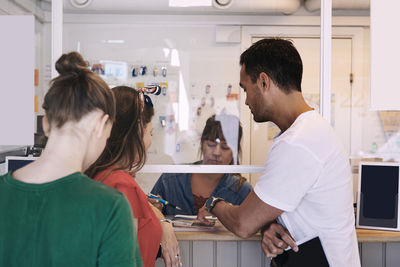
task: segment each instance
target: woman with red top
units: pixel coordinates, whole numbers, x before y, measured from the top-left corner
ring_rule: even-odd
[[[151,119],[154,114],[154,109],[150,98],[132,88],[124,86],[119,86],[112,89],[114,93],[116,101],[116,119],[107,142],[106,147],[100,157],[90,168],[87,172],[88,176],[118,190],[124,194],[130,203],[134,216],[140,250],[144,266],[147,267],[154,267],[161,242],[162,254],[166,267],[171,267],[181,265],[179,246],[170,223],[166,221],[160,222],[164,217],[160,211],[149,203],[145,194],[135,180],[135,173],[143,166],[146,159],[146,150],[151,144],[152,124]]]

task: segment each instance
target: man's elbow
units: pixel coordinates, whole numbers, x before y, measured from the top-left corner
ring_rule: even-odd
[[[247,224],[244,222],[239,222],[235,224],[234,233],[236,235],[241,238],[246,239],[252,236],[253,236],[254,232],[249,229]]]
[[[239,237],[245,239],[250,238],[253,234],[249,232],[245,231],[237,231],[235,234]]]

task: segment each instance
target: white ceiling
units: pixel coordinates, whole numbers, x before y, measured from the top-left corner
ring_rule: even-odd
[[[265,0],[230,0],[232,3],[225,7],[218,4],[217,0],[212,0],[213,5],[208,7],[187,7],[181,8],[173,7],[169,7],[168,0],[64,0],[64,10],[75,11],[80,9],[73,6],[70,2],[83,2],[87,1],[91,2],[85,7],[81,8],[87,11],[102,12],[106,11],[117,12],[121,11],[124,12],[137,12],[141,11],[154,12],[166,12],[170,13],[179,12],[184,12],[227,13],[282,13],[289,14],[295,12],[301,5],[301,0],[281,0],[277,1]]]
[[[211,0],[214,6],[206,7],[195,7],[177,8],[169,7],[168,0],[64,0],[64,9],[66,12],[77,13],[137,13],[146,12],[163,14],[180,13],[188,12],[202,14],[230,14],[234,13],[241,14],[293,14],[303,6],[307,11],[311,12],[318,11],[320,7],[321,0]],[[346,10],[369,10],[370,0],[332,0],[332,5],[333,9]],[[218,1],[223,2],[231,1],[227,8],[217,4]],[[72,1],[78,4],[83,4],[84,7],[78,8],[71,4]],[[51,2],[51,0],[39,0],[43,2]]]

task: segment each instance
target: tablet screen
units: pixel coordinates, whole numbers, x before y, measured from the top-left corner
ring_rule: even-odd
[[[390,228],[397,228],[398,208],[399,166],[387,165],[381,164],[383,165],[361,165],[360,182],[361,183],[360,190],[359,216],[358,221],[360,226],[370,226]]]

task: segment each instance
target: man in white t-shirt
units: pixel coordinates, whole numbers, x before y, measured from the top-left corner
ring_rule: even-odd
[[[319,237],[330,266],[349,267],[356,267],[360,265],[354,221],[353,200],[353,185],[348,158],[332,128],[319,114],[306,104],[301,92],[302,62],[296,49],[290,41],[277,38],[268,38],[257,42],[241,54],[240,85],[246,94],[246,103],[249,107],[256,122],[274,122],[282,131],[275,139],[269,151],[263,175],[256,184],[254,189],[240,206],[232,206],[221,199],[211,196],[199,213],[198,218],[207,223],[204,216],[211,212],[231,231],[242,238],[252,236],[262,228],[267,229],[263,233],[262,248],[267,256],[272,257],[282,253],[284,248],[290,245],[295,252],[299,249],[293,241],[297,241]]]

